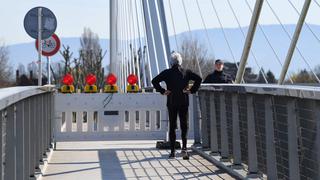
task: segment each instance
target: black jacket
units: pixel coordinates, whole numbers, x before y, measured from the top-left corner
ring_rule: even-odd
[[[202,80],[201,77],[194,73],[190,70],[185,70],[179,66],[174,66],[173,68],[167,69],[163,71],[152,80],[152,83],[155,89],[162,94],[165,92],[165,89],[161,87],[160,82],[164,81],[166,83],[167,89],[168,90],[172,92],[167,96],[167,106],[170,107],[175,107],[188,106],[189,104],[189,98],[188,94],[184,93],[183,90],[187,88],[190,80],[194,80],[194,83],[190,90],[191,93],[195,93],[199,88]]]
[[[203,83],[232,83],[232,78],[227,74],[222,71],[221,72],[217,71],[214,71],[214,72],[208,75],[205,79]]]

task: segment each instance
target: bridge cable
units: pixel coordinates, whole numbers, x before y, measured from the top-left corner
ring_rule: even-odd
[[[126,91],[126,77],[128,76],[129,72],[129,68],[127,60],[127,47],[126,34],[125,30],[126,28],[125,23],[122,26],[122,44],[123,50],[122,54],[123,58],[123,69],[124,73],[123,82],[123,87],[125,93]],[[122,8],[121,14],[122,14],[121,22],[125,22],[125,14],[124,0],[122,0],[121,6]]]
[[[319,38],[316,34],[312,29],[308,23],[304,22],[304,23],[309,30],[318,42],[319,43],[320,43],[320,39]],[[292,2],[288,0],[288,1],[298,15],[300,16],[301,14],[296,7]],[[315,3],[320,6],[317,2],[317,1],[314,0]],[[316,74],[313,75],[318,76]]]
[[[118,22],[119,29],[118,27],[119,34],[118,32],[119,36],[120,43],[119,44],[120,48],[119,52],[121,59],[121,73],[122,75],[120,80],[121,84],[121,88],[123,88],[124,84],[123,83],[123,77],[125,72],[124,71],[124,64],[123,47],[123,30],[121,25],[123,24],[119,23]],[[122,22],[122,6],[121,1],[118,1],[118,10],[119,16],[118,21],[121,22]]]
[[[320,43],[320,39],[319,38],[312,29],[309,25],[308,23],[304,22],[304,23],[306,26],[310,31],[318,42]],[[295,11],[300,17],[301,14],[300,13],[294,4],[289,0],[288,1]]]
[[[191,30],[191,28],[188,16],[186,9],[185,3],[184,0],[181,0],[183,5],[184,12],[186,19],[188,27],[188,31],[191,39],[193,38]],[[199,62],[198,57],[196,57],[196,62],[197,64],[200,77],[202,77],[202,72]]]
[[[312,1],[320,8],[320,4],[315,0]]]
[[[119,71],[119,81],[120,79],[119,84],[121,89],[123,87],[122,82],[123,84],[122,79],[123,74],[122,69],[122,57],[120,56],[119,55],[120,50],[121,46],[121,40],[120,21],[121,23],[120,18],[120,13],[119,0],[117,3],[117,15],[116,19],[117,25],[117,50],[116,52],[117,56],[117,60],[120,60]]]
[[[279,17],[275,12],[274,10],[269,3],[268,0],[266,0],[266,2],[269,7],[279,23],[280,23],[282,28],[285,32],[289,39],[292,40],[292,37],[291,36],[284,26]],[[306,64],[311,71],[312,73],[315,77],[318,83],[320,83],[320,80],[313,70],[310,65],[307,61],[305,57],[304,57],[302,53],[298,47],[297,45],[295,48],[301,57],[302,59]]]
[[[141,0],[139,0],[139,4],[141,11],[140,11],[142,19],[141,17],[141,19],[143,26],[142,24],[144,35],[145,45],[143,49],[143,55],[146,57],[143,59],[147,59],[148,68],[147,69],[149,73],[148,72],[149,76],[149,80],[148,82],[151,87],[151,79],[153,74],[152,73],[151,69],[151,65],[149,49],[147,41],[147,31],[145,25],[146,25],[146,21],[143,10],[143,5]]]
[[[175,41],[176,45],[176,49],[178,52],[180,48],[179,47],[177,37],[176,29],[175,25],[174,20],[172,9],[172,7],[171,0],[168,0],[169,4],[170,15],[173,28]]]
[[[221,20],[219,16],[215,6],[213,2],[213,0],[211,0],[211,4],[214,11],[216,17],[219,23],[220,28],[222,32],[227,45],[230,53],[232,57],[234,62],[237,69],[239,68],[239,66],[235,59],[236,59],[230,44],[228,39],[224,28]],[[244,79],[243,82],[245,83]]]
[[[125,15],[125,25],[126,39],[127,43],[126,41],[126,47],[127,59],[129,67],[129,74],[132,74],[132,65],[130,53],[130,46],[129,33],[129,29],[128,31],[129,27],[128,16],[127,0],[125,0],[124,6],[125,12],[124,11]]]
[[[276,59],[281,66],[283,66],[282,62],[281,62],[280,58],[272,44],[269,39],[267,35],[260,24],[259,22],[258,25],[257,23],[259,29],[262,33],[262,34],[267,42],[267,43],[271,49],[276,58]],[[292,85],[293,83],[291,76],[287,75],[287,77],[289,80]],[[248,4],[247,2],[247,4],[252,14],[252,10],[251,8]]]
[[[259,65],[257,58],[253,52],[252,53],[252,54],[254,58],[253,58],[255,62],[258,67],[260,72],[261,72],[263,77],[267,84],[268,84],[268,83],[265,72],[262,70],[262,66]],[[248,4],[248,0],[245,0],[246,3],[248,7],[251,12],[252,16],[253,14],[253,10],[251,8],[249,2]]]
[[[260,24],[258,22],[258,27],[262,33],[264,37],[267,42],[267,43],[273,52],[274,56],[275,54],[276,59],[281,66],[283,66],[283,64],[280,59],[280,58],[272,44],[265,32]],[[286,74],[288,75],[286,75],[289,80],[292,85],[293,83],[293,81],[290,75]]]
[[[280,58],[272,44],[267,35],[263,29],[260,23],[257,23],[259,29],[262,33],[267,43],[271,49],[276,58],[277,62],[279,63],[282,68],[283,64],[280,59]],[[291,76],[289,76],[288,74],[286,75],[289,80],[291,84],[293,84],[293,80],[292,80]],[[249,5],[247,1],[247,5],[251,12],[252,13],[253,13],[252,9]]]
[[[135,9],[137,25],[138,31],[139,41],[139,45],[140,47],[138,51],[138,57],[140,63],[140,60],[141,60],[142,65],[139,63],[139,67],[141,65],[142,69],[143,79],[141,87],[145,87],[147,86],[146,83],[146,76],[145,67],[145,63],[144,59],[142,55],[142,38],[140,29],[139,18],[140,20],[138,12],[137,0],[134,0],[135,4]],[[140,51],[140,55],[139,53]]]
[[[140,60],[138,59],[137,52],[138,48],[136,47],[138,47],[137,43],[136,30],[137,26],[136,28],[135,19],[137,18],[134,18],[135,16],[132,0],[130,0],[130,3],[131,7],[130,5],[132,23],[133,25],[133,29],[134,37],[133,35],[134,40],[133,38],[134,43],[133,56],[134,64],[136,68],[135,71],[136,69],[135,73],[138,78],[138,83],[137,83],[139,87],[141,87],[140,70]]]
[[[133,49],[132,32],[132,28],[133,30],[131,20],[130,6],[129,1],[130,1],[132,0],[127,0],[126,3],[127,17],[128,27],[127,31],[128,29],[128,35],[129,45],[129,49],[128,51],[130,55],[130,59],[132,71],[131,70],[132,74],[135,74],[135,69],[133,53]]]
[[[200,1],[196,0],[196,2],[198,9],[201,19],[203,25],[205,29],[205,32],[207,33],[205,33],[210,47],[213,53],[214,54],[216,54],[214,53],[214,49],[212,44],[210,40],[210,38],[206,24],[204,20],[203,14],[200,7],[199,2]],[[214,57],[216,56],[214,55]]]
[[[243,38],[247,37],[246,36],[243,30],[243,28],[242,28],[239,20],[232,5],[231,6],[230,0],[227,0],[229,6],[235,19],[242,34]],[[268,83],[267,79],[266,78],[265,73],[259,65],[257,61],[257,59],[254,52],[252,51],[254,50],[250,50],[250,54],[251,54],[255,62],[259,69],[259,73],[261,72],[262,75],[266,83]]]
[[[126,75],[124,81],[125,83],[125,87],[124,88],[126,89],[127,82],[126,81],[126,76],[127,78],[130,73],[131,75],[131,66],[128,50],[128,33],[127,29],[128,29],[127,25],[128,25],[127,21],[126,12],[127,12],[126,7],[126,0],[123,0],[123,9],[124,19],[123,17],[124,27],[123,26],[125,41],[124,40],[125,45],[125,50],[124,48],[125,54],[125,63]]]

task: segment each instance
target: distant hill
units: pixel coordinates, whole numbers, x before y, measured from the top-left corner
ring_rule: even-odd
[[[205,31],[206,30],[196,30],[192,31],[192,36],[196,38],[208,48],[208,54],[211,56],[215,55],[215,57],[233,62],[233,59],[223,35],[221,29],[210,29],[209,32],[210,39],[213,45],[214,52],[210,48]],[[259,63],[265,70],[269,69],[275,73],[278,78],[281,68],[272,51],[259,28],[257,28],[257,32],[255,36],[254,43],[252,48]],[[320,64],[319,58],[320,44],[307,28],[304,26],[298,45],[301,51],[312,67],[314,67]],[[264,25],[262,27],[282,62],[284,61],[290,42],[285,33],[280,25]],[[37,53],[34,46],[34,43],[25,43],[23,44],[17,44],[9,46],[11,63],[15,66],[21,63],[25,65],[37,59]],[[236,61],[239,61],[242,53],[244,42],[243,36],[239,28],[227,28],[225,31]],[[65,38],[61,38],[62,44],[69,45],[74,53],[75,57],[77,57],[80,46],[80,41],[79,37],[69,37]],[[296,52],[289,71],[293,72],[307,67],[306,65],[297,52]],[[252,56],[250,56],[248,63],[256,72],[258,69]],[[108,49],[109,45],[109,40],[105,39],[100,40],[103,50]],[[320,36],[320,26],[316,25],[310,25],[312,29],[319,38]],[[178,42],[181,43],[182,39],[191,35],[187,32],[177,35]],[[285,27],[292,37],[295,27],[294,25],[286,25]],[[172,35],[170,38],[171,49],[176,49],[175,40]],[[51,59],[55,62],[62,60],[62,56],[58,54]],[[104,66],[109,62],[108,55],[104,61]],[[243,28],[245,35],[247,32],[247,28]]]

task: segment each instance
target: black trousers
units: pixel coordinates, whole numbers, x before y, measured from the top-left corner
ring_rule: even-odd
[[[176,132],[175,130],[177,129],[177,115],[179,115],[180,122],[181,134],[182,144],[183,144],[182,148],[186,148],[187,142],[187,136],[189,124],[188,121],[188,106],[183,106],[181,107],[168,107],[169,117],[169,135],[171,150],[173,153],[175,150]]]

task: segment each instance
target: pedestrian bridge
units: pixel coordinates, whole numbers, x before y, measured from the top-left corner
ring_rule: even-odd
[[[298,86],[258,85],[243,85],[223,84],[221,85],[202,85],[198,95],[190,99],[190,125],[189,144],[191,155],[190,160],[183,160],[180,156],[173,160],[167,160],[168,151],[155,149],[156,141],[165,140],[168,128],[168,119],[165,107],[165,98],[156,93],[124,94],[107,94],[103,93],[91,94],[58,94],[53,87],[19,87],[0,89],[1,132],[0,165],[1,179],[28,179],[32,178],[45,179],[202,179],[243,179],[247,178],[290,179],[319,179],[319,123],[320,113],[319,109],[320,89],[316,87]]]

